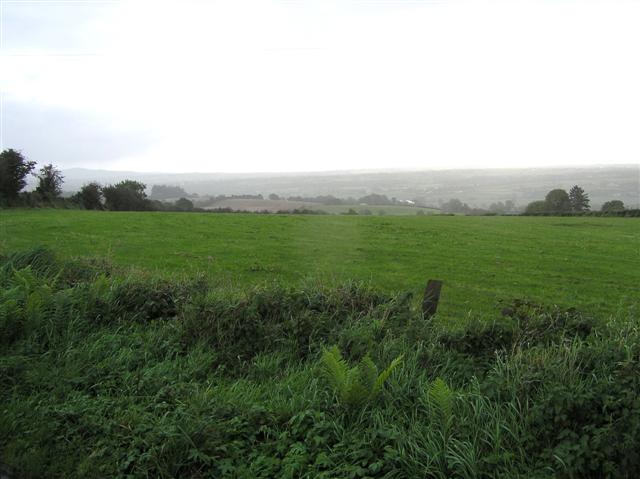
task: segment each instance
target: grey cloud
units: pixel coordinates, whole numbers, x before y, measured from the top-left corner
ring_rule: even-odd
[[[14,101],[5,100],[2,111],[3,127],[3,147],[21,150],[30,159],[36,161],[40,164],[53,163],[62,168],[69,168],[79,166],[95,168],[108,168],[113,161],[126,156],[144,153],[155,139],[148,131],[124,129],[109,119],[90,114]]]

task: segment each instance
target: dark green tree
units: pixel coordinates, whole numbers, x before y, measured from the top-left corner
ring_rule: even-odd
[[[129,180],[125,180],[114,185],[109,185],[102,188],[103,196],[104,194],[106,208],[115,211],[144,211],[153,209],[152,204],[147,198],[145,191],[146,185],[137,181]]]
[[[590,202],[588,194],[582,188],[575,184],[569,191],[569,197],[571,205],[571,209],[576,212],[584,211],[589,210],[590,206]]]
[[[372,194],[364,196],[358,199],[357,202],[360,204],[372,205],[383,206],[391,205],[394,203],[386,195],[373,193]]]
[[[505,204],[505,208],[506,212],[512,212],[516,210],[516,205],[514,201],[512,200],[506,200],[504,204]]]
[[[60,171],[51,164],[41,167],[39,174],[37,175],[38,181],[38,185],[35,191],[40,197],[50,200],[59,197],[62,192],[63,177]]]
[[[545,197],[545,201],[547,205],[547,210],[550,212],[558,213],[571,211],[571,204],[569,196],[565,190],[561,189],[554,189],[549,192]]]
[[[188,194],[183,188],[178,186],[162,185],[153,185],[151,189],[150,198],[157,200],[163,200],[179,198],[188,196]]]
[[[73,200],[80,204],[84,208],[90,210],[99,210],[103,208],[103,203],[102,201],[103,197],[101,185],[95,182],[91,182],[83,186],[78,193],[73,196]]]
[[[193,202],[190,200],[185,198],[181,198],[175,201],[175,208],[181,211],[189,211],[193,210],[194,206]]]
[[[0,152],[0,202],[5,203],[10,203],[17,199],[20,192],[26,185],[26,177],[35,168],[35,162],[26,160],[21,152],[12,149],[8,149]]]
[[[625,209],[624,203],[620,200],[612,200],[606,202],[602,205],[601,210],[603,212],[613,212],[624,211]]]
[[[489,211],[493,213],[502,214],[506,212],[507,211],[507,207],[506,206],[503,202],[499,201],[498,202],[492,203],[491,203],[489,207]]]
[[[548,206],[546,201],[534,201],[530,203],[529,203],[525,209],[525,214],[535,214],[544,213],[548,211]]]
[[[456,198],[453,198],[448,201],[442,204],[441,207],[442,211],[449,213],[464,213],[469,212],[470,208],[467,204]]]

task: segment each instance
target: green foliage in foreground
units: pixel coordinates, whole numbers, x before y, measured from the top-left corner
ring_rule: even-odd
[[[573,310],[514,300],[492,321],[474,321],[454,329],[424,320],[411,306],[410,295],[382,293],[361,284],[348,283],[327,289],[321,286],[257,288],[245,293],[211,288],[202,277],[180,283],[144,276],[128,276],[101,262],[74,261],[60,262],[47,250],[39,249],[3,258],[0,265],[0,460],[19,477],[183,477],[241,478],[272,477],[334,478],[634,477],[640,472],[640,334],[635,311],[602,321]],[[388,365],[403,354],[402,364],[394,369],[375,398],[350,409],[335,401],[335,386],[324,378],[322,355],[329,345],[337,345],[348,363]]]

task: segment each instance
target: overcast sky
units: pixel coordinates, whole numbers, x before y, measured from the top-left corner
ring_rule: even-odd
[[[52,162],[62,168],[79,167],[149,171],[305,171],[347,169],[500,167],[640,163],[640,1],[593,0],[501,1],[464,0],[172,1],[56,1],[0,0],[2,16],[0,82],[2,93],[2,148],[17,148],[38,163]]]

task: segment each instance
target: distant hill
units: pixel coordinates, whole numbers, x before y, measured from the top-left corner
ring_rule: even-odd
[[[416,200],[423,204],[435,206],[452,198],[457,198],[475,207],[487,207],[491,202],[512,200],[522,207],[531,201],[542,199],[549,190],[556,188],[568,189],[575,184],[582,186],[590,195],[592,208],[598,208],[605,200],[620,199],[629,207],[640,207],[640,165],[512,169],[389,171],[362,171],[299,173],[265,173],[243,174],[205,173],[183,173],[179,174],[77,169],[63,170],[66,191],[75,191],[87,182],[113,183],[126,178],[140,181],[148,185],[149,191],[154,184],[178,185],[191,194],[205,195],[238,194],[263,194],[276,193],[282,197],[301,196],[332,195],[341,198],[356,198],[373,193],[384,194],[391,198]]]

